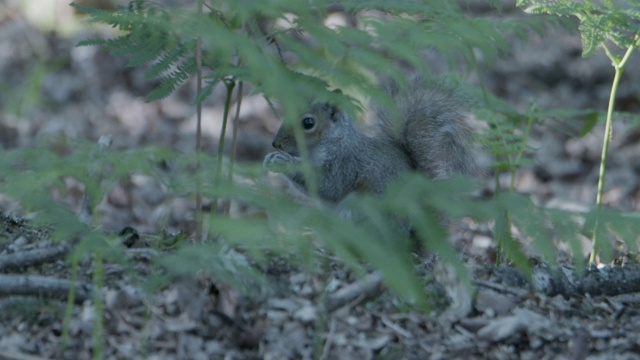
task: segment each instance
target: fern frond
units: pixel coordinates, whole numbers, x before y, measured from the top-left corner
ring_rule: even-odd
[[[156,62],[149,67],[145,72],[145,78],[150,79],[159,77],[165,72],[192,54],[195,48],[195,41],[186,44],[178,43],[172,48],[170,47],[166,48],[164,53],[156,57]]]
[[[610,1],[595,3],[590,1],[578,2],[570,0],[520,0],[516,3],[527,12],[540,14],[544,13],[559,16],[574,16],[580,20],[579,29],[581,33],[584,57],[592,55],[600,45],[604,44],[605,40],[612,40],[619,48],[627,48],[633,43],[635,35],[639,33],[638,27],[640,19],[640,3],[633,1],[628,4],[620,5],[616,2]]]
[[[186,62],[175,67],[175,69],[167,74],[165,74],[159,86],[157,87],[147,96],[146,101],[150,102],[164,98],[171,94],[176,88],[187,80],[191,74],[195,73],[196,69],[195,59],[187,59]]]

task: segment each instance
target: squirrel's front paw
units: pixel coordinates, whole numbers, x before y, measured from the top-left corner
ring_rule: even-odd
[[[298,162],[297,158],[287,153],[281,152],[273,152],[266,155],[262,165],[269,170],[281,171],[286,168],[290,164]]]

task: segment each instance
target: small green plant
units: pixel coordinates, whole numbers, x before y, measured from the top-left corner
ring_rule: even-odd
[[[525,151],[529,149],[527,145],[532,125],[540,120],[534,113],[535,107],[531,108],[528,114],[522,115],[511,110],[509,106],[495,99],[485,96],[485,100],[494,111],[483,111],[478,115],[487,121],[489,126],[484,133],[482,139],[485,146],[495,158],[496,162],[492,167],[496,173],[495,180],[496,195],[501,193],[500,174],[506,171],[510,174],[508,193],[514,193],[517,172],[526,162]],[[510,211],[506,208],[502,215],[496,217],[494,236],[497,242],[497,249],[496,264],[502,264],[503,256],[525,269],[528,268],[528,261],[522,254],[520,247],[512,236],[511,227],[513,223]],[[525,131],[520,131],[523,125]]]
[[[530,13],[544,13],[559,16],[573,16],[580,20],[579,28],[581,35],[583,48],[582,57],[587,57],[595,54],[598,48],[602,48],[614,67],[614,74],[606,116],[596,201],[597,208],[601,209],[604,190],[606,167],[609,145],[612,135],[612,127],[617,90],[625,67],[634,51],[638,47],[640,40],[640,30],[637,25],[640,20],[640,2],[636,0],[625,2],[617,2],[609,0],[595,1],[590,0],[578,2],[570,0],[519,0],[517,4]],[[590,262],[595,263],[598,253],[599,239],[601,222],[597,216],[594,223],[592,242],[593,249],[590,256]],[[618,49],[613,50],[612,45]]]
[[[504,191],[503,186],[500,182],[501,174],[506,172],[509,176],[507,188],[508,196],[513,197],[516,191],[516,181],[518,171],[530,163],[527,153],[533,153],[537,150],[528,146],[532,125],[543,125],[550,119],[569,119],[578,118],[585,119],[585,124],[582,131],[587,133],[595,124],[599,114],[591,110],[572,110],[568,109],[554,110],[542,110],[534,101],[524,113],[517,112],[508,104],[487,94],[484,97],[488,110],[479,111],[478,116],[486,121],[488,126],[482,135],[481,139],[485,147],[496,160],[492,167],[495,172],[495,187],[497,196],[501,196]],[[522,247],[513,237],[511,229],[514,224],[522,229],[527,228],[534,230],[533,232],[525,232],[525,235],[534,236],[535,226],[525,225],[531,223],[536,217],[529,218],[525,216],[514,219],[513,214],[514,210],[513,206],[505,206],[504,211],[495,218],[495,227],[494,234],[497,244],[496,264],[500,264],[504,261],[512,262],[522,269],[530,269],[528,258],[523,256]],[[542,236],[532,243],[541,255],[552,265],[555,261],[555,255]],[[565,218],[568,214],[559,215],[557,221],[549,221],[555,224],[561,224],[565,228],[570,224]],[[527,205],[522,205],[532,213],[539,213],[543,209],[531,208]],[[571,243],[574,249],[578,249],[571,239],[575,239],[575,236],[565,236],[564,239]],[[544,209],[541,219],[552,213]],[[536,225],[544,228],[544,220]]]

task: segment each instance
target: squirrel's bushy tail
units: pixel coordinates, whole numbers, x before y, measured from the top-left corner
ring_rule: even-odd
[[[467,109],[468,103],[454,87],[439,80],[426,79],[420,76],[411,76],[405,89],[390,81],[383,84],[397,107],[396,112],[386,110],[381,106],[373,106],[374,114],[378,120],[383,132],[400,143],[411,159],[414,168],[425,173],[432,178],[446,178],[456,175],[479,176],[481,172],[477,162],[473,131],[468,123],[469,115]]]

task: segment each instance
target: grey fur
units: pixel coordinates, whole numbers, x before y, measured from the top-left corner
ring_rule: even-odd
[[[396,104],[401,122],[398,126],[387,109],[374,105],[374,113],[377,119],[378,133],[369,137],[357,129],[348,115],[329,104],[315,104],[300,118],[310,117],[315,120],[315,128],[305,132],[305,140],[311,160],[316,172],[319,197],[330,202],[338,202],[354,191],[381,193],[392,180],[404,171],[417,170],[432,178],[445,178],[457,175],[477,176],[480,172],[474,154],[472,129],[468,126],[464,102],[454,90],[438,82],[430,82],[418,77],[411,77],[406,89],[401,89],[393,83],[385,83],[385,88]],[[298,170],[291,170],[291,166],[299,163],[300,159],[293,131],[289,126],[281,126],[272,144],[278,151],[267,155],[264,162],[266,167],[275,170],[278,165],[288,165],[290,169],[285,171],[289,178],[301,187],[305,187],[304,178]]]

